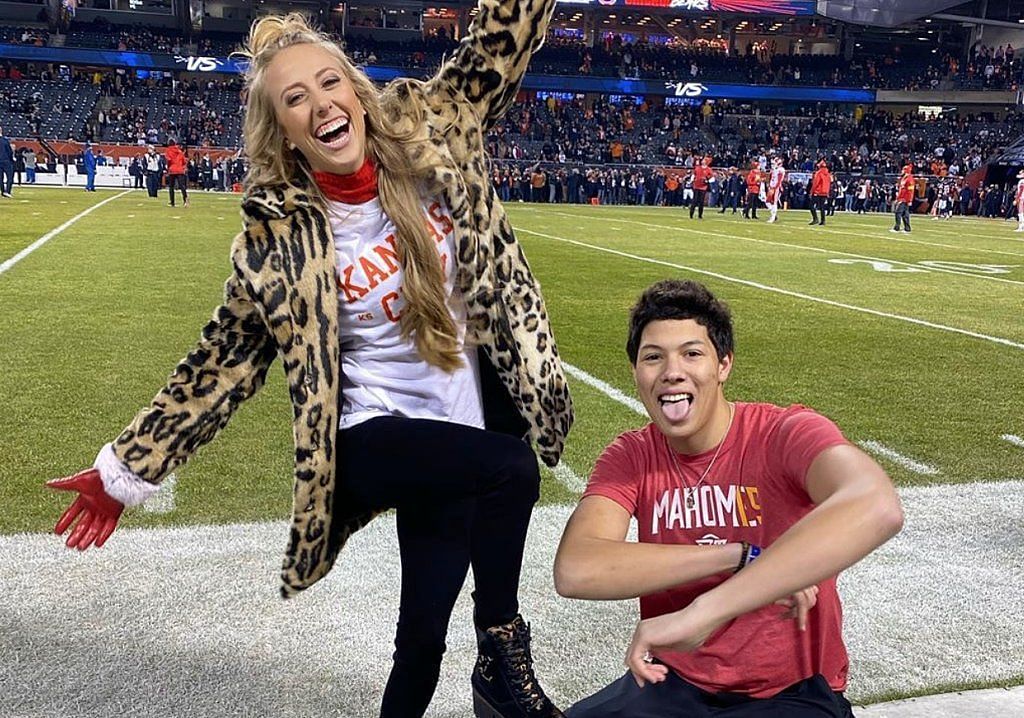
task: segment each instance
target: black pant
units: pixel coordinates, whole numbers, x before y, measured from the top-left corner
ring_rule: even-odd
[[[743,214],[744,218],[750,218],[757,219],[757,211],[759,199],[758,193],[753,193],[747,192],[746,199],[743,210]]]
[[[823,196],[812,196],[810,206],[810,210],[812,217],[812,223],[816,223],[824,225],[826,216],[825,209],[827,197]],[[818,213],[820,211],[821,215],[819,221]]]
[[[698,209],[698,216],[702,219],[706,198],[706,190],[698,189],[693,190],[694,195],[690,205],[689,214],[690,218],[693,218],[695,209]]]
[[[171,206],[175,206],[175,188],[179,189],[184,203],[188,202],[187,187],[187,177],[183,174],[173,174],[168,176],[168,186]]]
[[[518,612],[518,586],[527,529],[533,506],[539,496],[540,473],[532,450],[525,442],[509,435],[433,420],[378,417],[338,433],[336,518],[373,509],[397,508],[397,527],[402,569],[400,612],[395,642],[394,663],[383,698],[381,718],[415,718],[423,715],[436,687],[450,615],[471,564],[474,577],[474,622],[479,629],[511,622]]]
[[[909,205],[905,202],[898,202],[895,211],[895,224],[894,229],[898,230],[901,229],[900,225],[902,220],[903,228],[906,232],[911,232]]]
[[[147,191],[149,197],[158,197],[159,181],[160,176],[158,172],[147,171],[145,176]]]
[[[0,163],[0,191],[4,194],[11,194],[14,180],[14,163]]]
[[[603,718],[613,716],[624,718],[853,718],[852,707],[842,694],[834,692],[822,675],[817,675],[793,685],[770,698],[754,699],[741,694],[725,693],[712,694],[698,688],[670,671],[665,681],[639,688],[630,673],[593,695],[579,702],[566,711],[567,718]]]

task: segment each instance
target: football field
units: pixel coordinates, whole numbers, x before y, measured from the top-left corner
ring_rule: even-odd
[[[511,204],[508,211],[543,291],[574,395],[577,418],[561,466],[545,474],[524,574],[523,610],[536,624],[538,673],[566,705],[618,675],[631,628],[633,604],[595,604],[559,599],[551,590],[550,565],[560,530],[602,448],[622,431],[642,425],[624,349],[628,309],[645,286],[667,277],[697,278],[732,306],[736,330],[736,364],[726,392],[729,399],[810,405],[834,419],[848,437],[877,458],[900,487],[908,510],[905,533],[842,578],[851,660],[850,696],[860,702],[976,686],[1024,684],[1024,630],[1018,616],[1024,575],[1024,525],[1019,504],[1024,484],[1024,240],[1009,221],[913,217],[913,234],[890,234],[892,216],[837,214],[823,227],[809,227],[805,212],[784,212],[775,226],[712,212],[691,221],[683,209]],[[84,715],[132,714],[146,695],[155,709],[137,715],[180,715],[178,697],[193,711],[242,715],[370,715],[383,682],[397,606],[397,556],[390,517],[368,527],[326,582],[290,603],[272,597],[291,499],[291,410],[281,369],[272,368],[266,387],[146,507],[128,513],[106,549],[79,556],[64,552],[49,531],[68,499],[43,490],[42,481],[82,469],[152,396],[197,337],[221,296],[231,240],[240,228],[237,195],[192,193],[192,207],[171,208],[136,191],[17,190],[0,208],[0,594],[0,696],[31,687],[0,715],[43,716],[75,706]],[[435,716],[465,716],[472,649],[466,598],[459,605]],[[89,675],[105,686],[111,667],[135,680],[58,697]]]

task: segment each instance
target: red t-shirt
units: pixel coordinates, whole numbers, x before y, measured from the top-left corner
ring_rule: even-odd
[[[693,169],[693,189],[706,191],[709,186],[709,181],[714,171],[711,168],[699,165]]]
[[[689,509],[685,502],[714,455],[714,450],[695,456],[676,454],[677,465],[686,478],[682,482],[672,462],[667,441],[655,425],[620,435],[599,457],[584,496],[601,496],[614,500],[638,520],[640,542],[713,545],[744,541],[766,548],[815,507],[805,489],[806,471],[818,454],[829,447],[848,443],[834,422],[799,404],[784,409],[770,404],[736,403],[734,422],[714,466],[695,496],[695,508]],[[842,612],[834,577],[819,584],[817,604],[809,613],[806,633],[798,630],[795,619],[781,617],[784,608],[773,604],[730,621],[709,637],[702,647],[692,652],[657,652],[658,658],[688,681],[709,692],[736,692],[763,699],[820,672],[835,692],[846,690],[849,659],[842,638]],[[682,610],[699,596],[729,578],[730,572],[639,598],[642,619]]]

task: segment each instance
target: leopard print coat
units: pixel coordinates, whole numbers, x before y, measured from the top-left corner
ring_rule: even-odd
[[[243,201],[244,232],[235,239],[231,254],[233,271],[226,283],[224,301],[202,332],[198,345],[180,362],[164,388],[114,441],[114,453],[141,479],[155,484],[222,430],[237,407],[260,388],[275,357],[281,356],[294,409],[295,476],[292,524],[282,570],[282,595],[289,597],[315,583],[329,571],[347,538],[373,518],[373,514],[332,515],[336,459],[334,446],[339,420],[339,300],[335,283],[336,261],[327,212],[315,195],[293,188],[256,188]],[[541,294],[488,178],[483,135],[514,101],[530,56],[541,45],[555,0],[481,0],[479,14],[454,54],[429,81],[400,80],[386,113],[397,122],[415,103],[426,118],[420,125],[423,140],[436,156],[435,188],[443,194],[454,220],[458,253],[458,281],[468,307],[470,340],[477,342],[515,405],[542,460],[551,467],[557,463],[573,419],[572,404]]]

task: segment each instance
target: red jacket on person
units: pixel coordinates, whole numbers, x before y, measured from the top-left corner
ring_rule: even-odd
[[[709,186],[709,181],[713,174],[713,170],[711,168],[701,165],[699,165],[693,168],[693,189],[707,191]]]
[[[181,175],[186,173],[187,161],[184,152],[175,144],[171,144],[167,149],[165,155],[169,175]]]
[[[915,191],[915,178],[911,175],[903,175],[899,181],[897,196],[897,202],[901,202],[909,204],[913,202]]]
[[[832,176],[827,167],[821,167],[813,174],[811,196],[822,196],[827,197],[830,192],[832,180]]]
[[[762,175],[760,169],[754,168],[747,174],[746,181],[747,190],[748,194],[759,194],[762,180]]]

